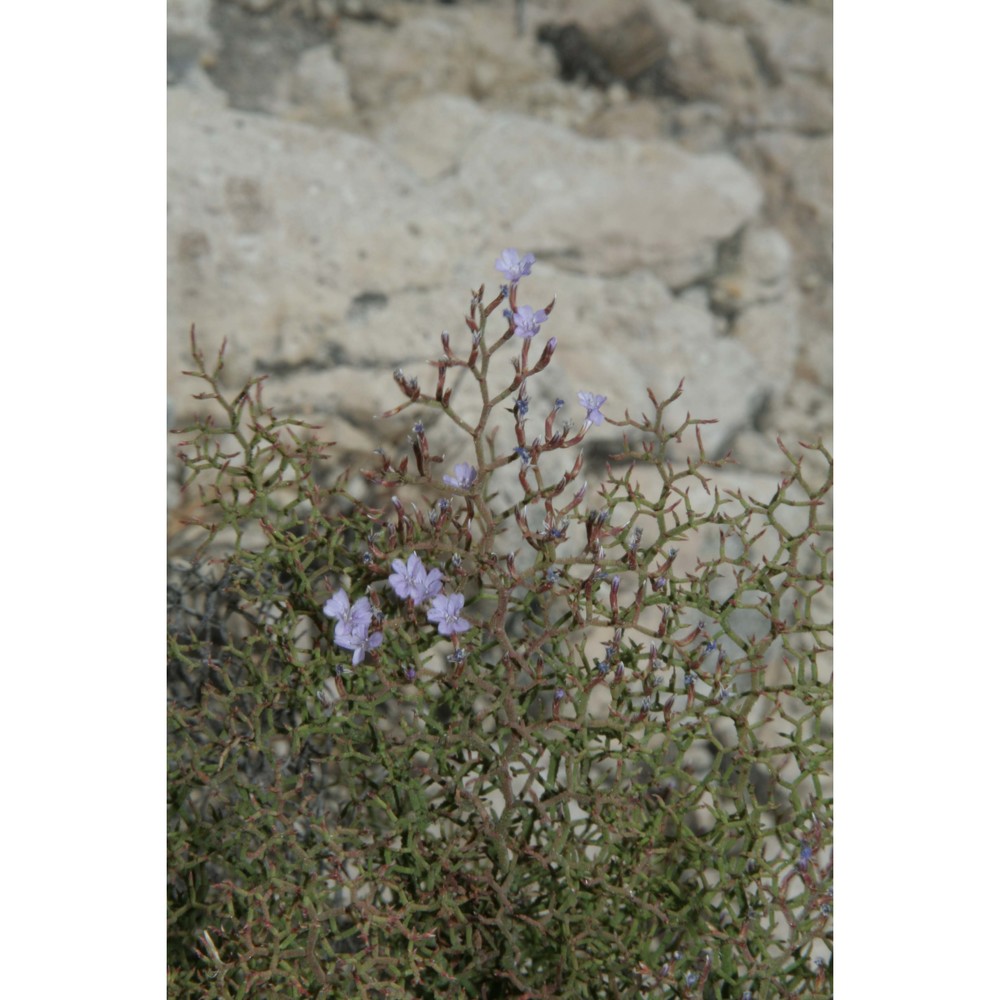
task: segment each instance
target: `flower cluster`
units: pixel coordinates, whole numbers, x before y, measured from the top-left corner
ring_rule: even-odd
[[[460,616],[464,606],[464,595],[443,593],[444,578],[440,570],[433,568],[428,571],[416,553],[411,553],[406,560],[396,558],[392,563],[393,572],[388,577],[389,586],[400,599],[412,601],[415,606],[429,602],[427,617],[429,622],[436,624],[441,635],[454,636],[467,631],[472,627],[471,622]],[[370,632],[375,613],[368,598],[361,598],[352,604],[344,590],[339,590],[324,604],[323,613],[335,621],[334,640],[337,645],[353,651],[352,663],[355,667],[362,662],[366,654],[382,644],[383,636],[381,631]]]
[[[506,248],[494,263],[511,287],[503,286],[493,305],[484,309],[481,305],[482,289],[472,304],[480,303],[480,321],[475,321],[475,308],[466,321],[474,335],[474,346],[465,367],[472,367],[480,352],[481,325],[490,311],[509,295],[512,307],[503,311],[509,324],[508,333],[524,340],[522,358],[514,365],[521,381],[513,407],[517,440],[512,452],[524,468],[535,465],[540,450],[576,445],[591,426],[603,424],[605,417],[601,411],[607,396],[581,390],[576,397],[587,413],[581,431],[569,437],[569,424],[558,434],[553,428],[555,414],[566,404],[558,398],[546,420],[544,441],[538,438],[530,444],[525,432],[530,403],[523,381],[546,365],[556,347],[556,337],[549,339],[536,366],[528,371],[529,343],[547,319],[555,301],[542,311],[516,303],[516,286],[520,280],[530,274],[536,259],[531,252],[521,256],[515,248]],[[404,558],[393,559],[388,584],[397,597],[425,610],[428,622],[435,624],[440,635],[452,637],[459,655],[458,636],[474,626],[462,615],[465,599],[461,593],[445,593],[445,579],[440,569],[427,569],[415,551]],[[366,597],[350,605],[346,594],[341,590],[328,601],[323,611],[336,620],[335,643],[352,651],[355,666],[382,643],[382,632],[370,632],[374,613]],[[444,484],[456,490],[470,491],[487,472],[464,461],[455,464],[452,473],[441,476]],[[446,371],[455,361],[447,334],[442,335],[446,356],[440,366],[436,399],[447,408],[451,390],[445,390]],[[421,475],[430,456],[424,424],[419,421],[412,426],[417,440],[414,446]],[[386,416],[424,398],[414,380],[406,380],[399,370],[393,374],[409,401]],[[553,521],[547,526],[545,538],[559,542],[566,538],[566,526]],[[545,577],[548,583],[554,582],[554,570],[550,567]],[[446,509],[448,501],[438,500],[437,504]],[[432,525],[438,511],[432,511]],[[576,501],[582,500],[582,489]]]
[[[384,635],[380,632],[369,633],[374,613],[368,598],[361,598],[352,605],[345,591],[339,590],[327,601],[323,608],[323,613],[336,621],[334,639],[337,645],[353,651],[352,664],[356,666],[361,663],[367,653],[381,645]]]
[[[427,570],[416,553],[412,553],[405,562],[399,559],[393,561],[392,566],[395,571],[389,578],[389,584],[400,599],[412,599],[416,605],[431,601],[427,616],[429,621],[438,625],[440,635],[451,635],[465,632],[472,627],[470,622],[459,616],[465,602],[462,594],[443,594],[443,577],[439,569]],[[474,477],[476,471],[462,462],[455,470],[461,480],[469,477],[462,470]]]

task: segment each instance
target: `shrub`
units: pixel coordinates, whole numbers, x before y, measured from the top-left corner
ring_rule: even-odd
[[[444,333],[429,392],[398,370],[393,375],[403,400],[383,418],[413,418],[408,455],[381,450],[362,478],[341,467],[307,425],[266,408],[259,377],[228,396],[222,386],[223,353],[209,366],[192,333],[193,372],[216,410],[181,433],[186,492],[201,540],[189,559],[171,561],[169,604],[168,958],[170,993],[182,997],[816,997],[832,995],[830,623],[821,620],[817,595],[831,586],[830,455],[817,444],[807,477],[802,458],[785,449],[789,473],[766,498],[713,488],[697,420],[674,417],[681,388],[634,417],[586,386],[568,407],[559,400],[538,417],[527,393],[554,358],[556,338],[534,344],[551,311],[516,303],[533,259],[508,250],[496,263],[508,282],[491,302],[474,292],[461,350]],[[620,438],[601,485],[590,492],[582,477],[588,443],[596,435]],[[498,308],[504,316],[492,341],[486,327]]]

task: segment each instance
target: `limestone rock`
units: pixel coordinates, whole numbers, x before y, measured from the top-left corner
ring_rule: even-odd
[[[449,10],[447,18],[432,8],[402,10],[393,28],[372,20],[343,20],[337,35],[338,56],[350,76],[353,94],[360,110],[378,113],[380,109],[392,108],[429,94],[467,95],[483,103],[501,99],[508,107],[527,86],[550,79],[556,74],[552,52],[529,36],[518,36],[513,8],[498,13],[494,5],[476,5]]]
[[[789,296],[776,301],[754,304],[741,311],[734,321],[732,333],[737,342],[744,346],[757,361],[766,380],[771,394],[780,396],[787,390],[792,380],[795,359],[798,352],[800,331],[795,300]]]
[[[672,288],[705,278],[714,265],[716,243],[732,236],[756,214],[762,202],[761,193],[751,176],[729,156],[696,157],[667,142],[605,141],[584,140],[569,132],[510,115],[496,115],[463,159],[457,185],[470,201],[484,191],[492,194],[481,203],[492,231],[501,234],[501,243],[531,245],[535,252],[557,257],[565,268],[593,273],[622,274],[634,268],[654,268]]]
[[[808,270],[817,269],[825,281],[832,277],[833,195],[833,141],[831,136],[805,136],[794,133],[764,133],[752,139],[752,155],[760,164],[766,187],[777,218],[798,230],[803,237],[796,247],[801,261]]]
[[[172,33],[205,39],[211,39],[213,35],[210,23],[210,16],[212,0],[167,0],[167,18],[169,30]]]
[[[457,170],[460,161],[468,148],[477,141],[486,120],[481,108],[471,98],[449,94],[435,94],[415,98],[407,102],[395,115],[387,116],[375,133],[382,147],[413,170],[421,179],[428,181],[441,178]]]
[[[203,62],[209,62],[218,47],[218,39],[212,28],[210,18],[211,0],[168,0],[167,66],[167,86],[175,86],[182,82],[192,70],[201,69]]]
[[[787,295],[791,282],[791,249],[782,234],[772,227],[750,226],[740,234],[731,265],[722,267],[713,284],[713,298],[716,305],[725,312],[736,312],[752,304],[770,301]]]
[[[329,44],[323,44],[304,51],[295,65],[275,82],[274,110],[292,119],[319,125],[335,124],[349,121],[355,110],[347,74],[343,67],[334,57]]]

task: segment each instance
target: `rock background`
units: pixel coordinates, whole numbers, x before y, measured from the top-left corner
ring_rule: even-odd
[[[269,372],[267,395],[277,408],[308,417],[352,457],[407,436],[407,419],[374,423],[371,415],[403,400],[390,375],[397,366],[431,384],[427,360],[438,356],[442,329],[463,345],[469,288],[500,285],[493,259],[507,246],[535,253],[538,261],[520,299],[539,309],[557,294],[558,304],[542,333],[560,340],[554,361],[534,390],[531,421],[551,398],[585,389],[606,394],[608,415],[641,411],[647,385],[666,395],[684,378],[683,409],[720,420],[704,436],[716,456],[730,449],[749,480],[760,482],[785,466],[774,439],[832,442],[832,2],[765,0],[464,0],[450,3],[334,0],[168,0],[168,397],[171,422],[179,425],[196,410],[184,370],[191,322],[208,351],[228,337],[227,374],[233,387],[250,373]],[[171,463],[171,503],[177,502],[177,467]]]

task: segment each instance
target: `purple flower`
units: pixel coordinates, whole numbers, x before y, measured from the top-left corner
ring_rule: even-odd
[[[459,616],[464,604],[464,596],[460,594],[452,594],[448,595],[440,594],[433,599],[430,609],[427,614],[428,620],[437,623],[439,633],[443,635],[450,635],[467,631],[472,627],[470,622]]]
[[[352,665],[356,666],[362,662],[367,652],[376,648],[382,643],[383,635],[380,631],[369,635],[368,630],[370,623],[366,623],[354,630],[350,630],[344,622],[338,622],[335,628],[335,643],[341,647],[353,650]]]
[[[529,305],[518,306],[517,312],[513,316],[515,334],[525,339],[529,339],[537,334],[541,325],[548,317],[544,310],[533,311]]]
[[[352,605],[345,591],[340,590],[327,601],[323,608],[324,614],[338,621],[338,627],[343,626],[347,631],[354,632],[362,629],[366,631],[372,620],[373,612],[368,598],[361,598]]]
[[[440,570],[433,568],[431,570],[423,572],[415,582],[413,599],[416,604],[420,604],[438,595],[442,590],[444,578]]]
[[[394,592],[402,599],[413,597],[416,591],[419,579],[425,574],[425,569],[417,553],[412,553],[405,562],[400,559],[393,560],[392,567],[395,572],[388,577],[388,581]]]
[[[366,633],[372,621],[373,613],[370,602],[367,598],[361,598],[351,606],[346,617],[341,620],[338,624],[353,633]]]
[[[361,598],[352,605],[345,591],[341,590],[332,596],[323,607],[324,614],[336,620],[334,635],[335,644],[353,651],[352,664],[356,666],[362,662],[366,653],[381,644],[383,637],[382,632],[368,633],[374,614],[368,598]]]
[[[516,250],[511,247],[503,251],[501,255],[495,262],[496,269],[502,272],[505,278],[512,283],[516,283],[520,278],[529,275],[536,258],[530,252],[520,259]]]
[[[323,608],[323,613],[327,616],[337,620],[345,619],[348,615],[350,610],[350,604],[349,599],[345,591],[340,590],[328,599]]]
[[[596,425],[600,425],[604,419],[604,415],[600,412],[600,408],[607,401],[607,397],[603,395],[598,395],[587,392],[579,392],[578,397],[579,403],[586,408],[587,412],[586,418],[587,422]]]
[[[454,467],[455,476],[443,475],[443,481],[449,485],[461,489],[470,489],[477,475],[477,470],[467,463],[461,462]]]
[[[393,561],[392,568],[396,571],[388,577],[388,581],[395,593],[402,599],[411,598],[418,605],[439,593],[443,585],[443,577],[440,570],[434,569],[427,571],[417,553],[412,553],[405,562],[399,559]]]

